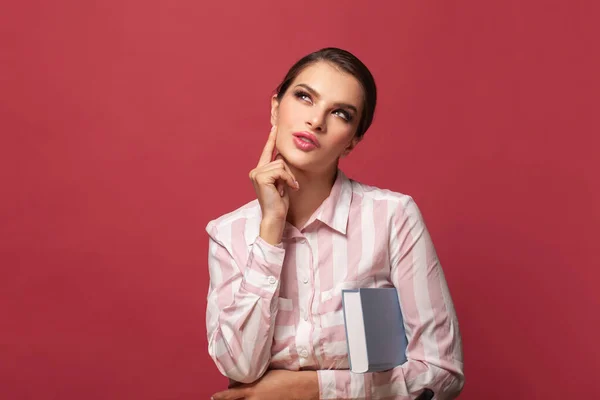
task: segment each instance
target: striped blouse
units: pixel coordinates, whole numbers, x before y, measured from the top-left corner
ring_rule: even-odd
[[[435,393],[435,399],[451,399],[458,395],[464,384],[462,348],[457,318],[441,265],[418,207],[410,196],[366,185],[350,179],[339,169],[331,193],[300,230],[286,222],[281,244],[273,246],[259,237],[261,210],[257,199],[208,223],[206,230],[209,236],[209,270],[210,280],[206,318],[210,355],[221,373],[235,381],[249,383],[259,379],[268,369],[317,370],[321,399],[413,399],[427,388]],[[407,362],[389,371],[360,374],[350,372],[341,302],[341,289],[360,287],[397,287],[408,340]]]

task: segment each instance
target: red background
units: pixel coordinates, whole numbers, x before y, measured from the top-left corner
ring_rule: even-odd
[[[254,166],[269,131],[269,96],[291,64],[306,53],[332,44],[352,51],[371,67],[381,92],[375,123],[353,155],[341,165],[348,175],[366,183],[413,195],[422,209],[444,266],[463,333],[467,382],[461,400],[600,397],[598,261],[592,252],[599,237],[599,106],[598,2],[542,1],[380,2],[192,1],[25,1],[4,3],[0,15],[0,176],[1,182],[0,217],[0,392],[2,399],[204,399],[226,385],[207,354],[204,313],[207,288],[206,222],[254,198],[246,173]]]

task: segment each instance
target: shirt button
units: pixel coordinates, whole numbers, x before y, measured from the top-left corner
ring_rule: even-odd
[[[300,357],[305,358],[309,357],[308,356],[308,351],[305,349],[301,349],[299,352]]]
[[[303,283],[307,284],[309,281],[308,277],[303,277],[302,280]]]
[[[272,285],[276,284],[277,283],[277,279],[275,277],[271,276],[269,277],[268,278],[268,282]]]

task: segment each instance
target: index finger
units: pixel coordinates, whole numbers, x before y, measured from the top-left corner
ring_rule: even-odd
[[[259,161],[257,166],[259,167],[267,164],[271,162],[277,134],[277,126],[272,126],[267,142],[260,157]]]

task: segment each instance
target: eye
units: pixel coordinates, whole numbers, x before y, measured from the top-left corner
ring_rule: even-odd
[[[345,121],[350,122],[352,119],[352,115],[346,111],[342,109],[337,109],[339,110],[335,110],[334,113],[344,119]]]
[[[310,96],[307,92],[300,90],[298,90],[294,92],[294,96],[303,101],[311,102],[312,104],[312,100]]]

